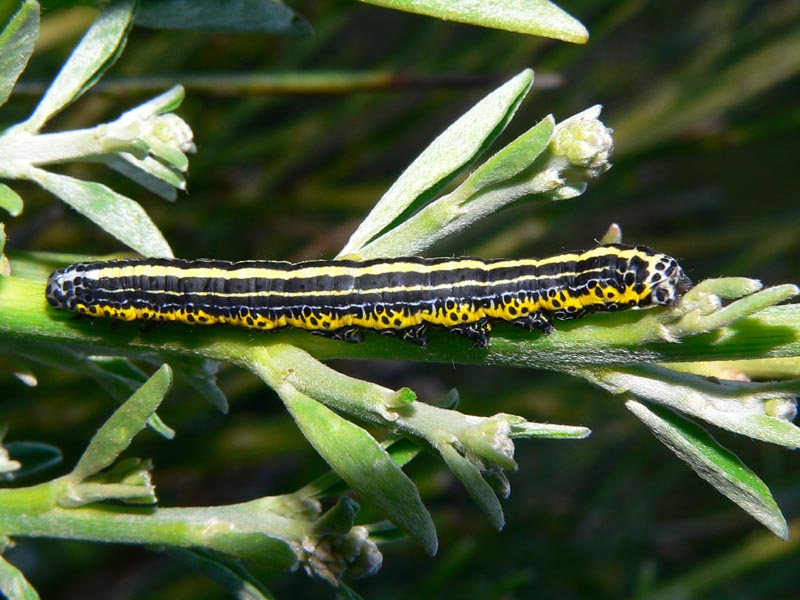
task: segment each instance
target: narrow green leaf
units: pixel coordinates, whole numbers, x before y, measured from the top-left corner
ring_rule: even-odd
[[[740,277],[720,277],[718,278],[708,279],[701,281],[685,294],[684,298],[684,302],[689,302],[704,295],[712,294],[724,299],[732,300],[741,298],[759,291],[763,289],[763,284],[758,280]]]
[[[235,600],[274,600],[274,596],[237,561],[225,559],[217,555],[195,549],[190,550],[173,547],[168,550],[168,554],[176,558],[216,583]]]
[[[363,380],[347,376],[333,369],[297,347],[285,344],[276,344],[271,346],[267,354],[251,353],[251,357],[260,359],[247,365],[257,368],[256,372],[272,386],[274,381],[274,373],[281,370],[286,373],[291,373],[290,383],[299,391],[323,403],[333,409],[358,415],[359,419],[381,423],[387,418],[386,413],[387,409],[396,409],[407,406],[416,400],[416,395],[412,390],[405,388],[394,390]]]
[[[626,405],[673,453],[686,463],[702,478],[756,519],[781,539],[788,539],[788,526],[767,486],[731,452],[718,443],[711,435],[698,425],[665,408],[645,405],[630,399]]]
[[[122,403],[130,397],[148,378],[146,373],[130,362],[127,358],[106,356],[87,356],[83,362],[84,368],[84,373],[90,376],[107,392],[118,402]]]
[[[504,516],[501,504],[490,484],[484,479],[479,469],[467,458],[463,456],[449,443],[443,443],[438,449],[441,455],[450,469],[466,488],[470,495],[489,519],[495,528],[501,530],[504,526]]]
[[[194,0],[156,0],[142,3],[136,18],[137,25],[149,28],[225,32],[246,32],[288,35],[312,35],[313,30],[305,19],[281,1],[277,0],[205,0],[201,3]]]
[[[380,546],[406,539],[407,537],[402,531],[393,524],[385,520],[379,522],[366,525],[370,539]]]
[[[773,382],[743,382],[727,380],[713,380],[689,373],[673,371],[659,365],[641,364],[612,368],[579,368],[571,371],[614,393],[625,393],[699,418],[718,427],[756,439],[793,448],[800,448],[800,428],[787,420],[795,411],[795,399],[800,393],[800,381],[792,380]]]
[[[31,175],[32,180],[63,200],[117,239],[142,255],[157,257],[172,257],[173,253],[164,237],[144,210],[139,204],[101,184],[52,173],[37,168]]]
[[[462,0],[361,0],[364,2],[393,9],[436,17],[444,20],[461,22],[480,26],[545,37],[576,43],[585,43],[588,39],[588,33],[585,27],[576,19],[548,0],[494,0],[486,2],[477,2]]]
[[[7,211],[10,215],[15,217],[22,213],[23,206],[23,200],[14,190],[5,184],[0,183],[0,209]]]
[[[297,491],[295,495],[299,497],[318,499],[336,494],[346,493],[346,485],[335,471],[329,471]],[[382,443],[382,445],[390,455],[395,464],[401,467],[405,466],[422,451],[422,447],[408,439],[398,436]]]
[[[383,231],[407,211],[416,208],[433,197],[449,182],[472,163],[504,129],[532,85],[534,73],[530,70],[525,70],[488,95],[443,132],[419,155],[384,195],[350,238],[339,255],[357,254],[359,250]]]
[[[0,556],[0,592],[9,600],[39,600],[38,594],[31,584],[27,581],[23,574],[13,565]]]
[[[90,89],[122,53],[137,5],[137,0],[113,0],[93,23],[46,92],[31,116],[20,126],[25,130],[31,132],[38,131],[49,119]]]
[[[30,476],[61,462],[63,457],[61,451],[57,447],[40,442],[28,442],[21,441],[4,444],[11,459],[18,461],[22,465],[20,469],[4,475],[5,477],[0,476],[0,479],[15,480]]]
[[[359,510],[358,504],[346,496],[341,496],[335,505],[318,518],[314,525],[313,532],[316,537],[330,536],[344,536],[348,534],[354,525],[355,517]]]
[[[38,38],[39,32],[39,18],[40,8],[38,2],[31,0],[25,0],[0,33],[0,107],[6,102],[11,93],[16,82],[28,63]]]
[[[143,187],[169,201],[174,201],[177,197],[177,189],[186,191],[186,179],[180,171],[159,161],[151,156],[140,159],[128,153],[121,153],[117,155],[109,155],[101,157],[100,161]]]
[[[126,504],[151,506],[157,504],[157,496],[150,472],[152,468],[151,461],[133,457],[118,460],[108,469],[85,479],[80,483],[71,487],[68,496],[60,498],[60,506],[65,507],[75,507],[97,502],[112,501]]]
[[[387,450],[396,464],[401,467],[409,463],[422,451],[422,447],[418,444],[406,438],[398,437],[385,444]]]
[[[554,424],[529,422],[525,422],[512,424],[511,438],[536,438],[559,439],[583,439],[587,437],[591,434],[591,430],[585,427]]]
[[[672,336],[679,337],[689,334],[704,332],[723,327],[743,318],[754,314],[768,307],[797,296],[800,292],[798,286],[790,284],[779,285],[761,289],[761,281],[743,278],[721,278],[701,282],[696,287],[705,290],[718,290],[722,298],[741,298],[719,309],[718,301],[701,290],[692,289],[688,292],[681,305],[685,314],[675,322],[666,324],[666,328]]]
[[[126,358],[119,357],[97,356],[84,357],[80,355],[77,358],[80,364],[80,371],[90,376],[117,401],[122,403],[148,379],[146,374],[133,364]],[[164,423],[158,415],[154,413],[148,421],[148,426],[165,439],[173,439],[175,435],[174,430]]]
[[[70,475],[72,481],[78,483],[111,465],[130,444],[134,436],[143,429],[160,404],[171,385],[172,375],[169,366],[165,364],[122,405],[97,432]]]
[[[342,478],[368,502],[380,510],[393,522],[422,544],[431,555],[436,554],[438,543],[435,528],[431,516],[422,501],[415,485],[393,461],[389,455],[369,433],[287,384],[279,388],[278,392],[303,433],[315,449]]]
[[[548,116],[495,154],[474,171],[463,185],[471,196],[481,190],[511,179],[530,166],[544,151],[547,147],[555,127],[555,120],[552,115]]]

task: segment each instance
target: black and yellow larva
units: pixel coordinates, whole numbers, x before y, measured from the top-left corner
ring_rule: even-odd
[[[472,339],[477,347],[486,347],[492,322],[503,321],[549,333],[552,319],[572,319],[593,312],[673,304],[693,285],[674,258],[646,247],[612,244],[543,259],[403,258],[356,261],[348,260],[299,262],[144,259],[77,263],[51,273],[47,287],[47,301],[55,307],[84,314],[127,320],[179,321],[190,324],[228,324],[263,330],[296,327],[340,339],[359,342],[361,329],[378,331],[425,345],[427,324],[441,326]]]

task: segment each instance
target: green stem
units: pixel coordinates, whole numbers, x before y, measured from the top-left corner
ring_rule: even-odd
[[[42,165],[70,161],[93,155],[109,154],[116,151],[124,151],[129,152],[135,149],[132,142],[104,138],[102,126],[92,128],[45,134],[30,134],[26,132],[10,132],[0,137],[0,165],[4,165],[1,171],[5,177],[28,177],[29,173],[22,165]]]
[[[66,509],[56,504],[66,489],[66,478],[26,488],[0,490],[0,535],[10,537],[20,536],[86,540],[104,542],[208,548],[243,558],[254,558],[285,570],[294,568],[302,553],[300,544],[311,532],[314,520],[292,519],[280,515],[281,498],[265,498],[242,504],[194,508],[168,508],[138,507],[96,504]]]
[[[0,277],[0,350],[35,357],[43,350],[56,351],[65,345],[83,351],[89,346],[96,355],[106,354],[167,359],[171,356],[199,356],[242,364],[243,350],[282,344],[292,344],[323,360],[335,358],[411,360],[426,362],[485,364],[564,370],[566,366],[612,366],[647,362],[651,363],[746,359],[800,356],[800,305],[772,306],[723,328],[682,338],[679,344],[661,340],[662,327],[655,315],[659,309],[600,314],[570,322],[558,323],[556,332],[547,336],[504,325],[496,327],[489,349],[475,349],[468,340],[441,330],[432,331],[430,344],[426,348],[378,335],[368,335],[364,343],[352,344],[326,339],[296,330],[265,334],[229,327],[192,327],[167,324],[153,331],[143,331],[142,325],[89,319],[77,319],[69,312],[52,310],[45,303],[43,282],[13,277]]]
[[[8,489],[0,489],[0,523],[10,520],[15,521],[21,513],[27,515],[47,512],[57,506],[57,501],[67,492],[68,480],[65,476],[58,479],[28,487]]]

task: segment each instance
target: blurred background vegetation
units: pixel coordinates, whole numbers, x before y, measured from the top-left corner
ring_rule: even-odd
[[[604,121],[615,130],[614,167],[576,200],[514,206],[432,251],[435,255],[539,256],[592,245],[613,221],[621,225],[627,242],[647,244],[680,258],[694,280],[725,274],[760,278],[767,284],[800,281],[800,141],[800,3],[733,0],[719,3],[568,0],[560,4],[589,28],[591,40],[583,46],[453,23],[342,1],[295,0],[290,4],[314,26],[310,38],[133,29],[125,52],[100,85],[52,123],[50,130],[84,127],[108,119],[154,94],[149,81],[158,76],[158,90],[183,82],[188,94],[178,113],[193,127],[198,151],[189,169],[189,193],[169,204],[98,165],[69,166],[69,173],[102,181],[140,201],[181,257],[307,259],[333,256],[387,187],[434,136],[496,85],[526,67],[534,67],[538,80],[503,138],[508,142],[550,112],[561,120],[595,103],[604,104]],[[384,566],[378,576],[353,583],[365,598],[569,598],[674,597],[676,586],[698,598],[792,598],[800,580],[795,564],[800,524],[800,461],[786,450],[720,432],[714,434],[766,480],[791,524],[791,540],[782,543],[678,462],[622,406],[622,400],[564,375],[499,368],[362,361],[336,364],[338,370],[393,387],[409,386],[431,401],[456,386],[464,413],[516,413],[533,420],[586,425],[595,433],[581,443],[519,442],[504,532],[496,533],[449,471],[429,456],[408,467],[440,529],[440,553],[433,559],[407,540],[384,548]],[[179,434],[170,443],[147,431],[136,440],[135,455],[153,457],[160,501],[169,506],[227,503],[291,491],[326,470],[272,393],[247,372],[226,368],[219,379],[231,402],[230,414],[222,416],[179,381],[159,412]],[[9,555],[45,598],[225,598],[223,592],[162,554],[139,548],[71,542],[21,540]],[[0,381],[3,416],[15,438],[58,444],[72,466],[91,435],[113,409],[109,396],[85,379],[40,367],[34,390],[7,376]],[[8,249],[102,254],[122,250],[116,241],[36,187],[22,184],[15,189],[26,199],[25,215],[7,222]],[[97,12],[81,8],[46,13],[37,50],[4,114],[11,123],[24,118]],[[270,92],[259,84],[259,75],[320,73],[339,73],[312,93]],[[277,597],[333,597],[325,582],[262,573]],[[349,75],[385,74],[378,85],[353,88]],[[235,85],[222,85],[221,77],[250,75]],[[360,516],[369,521],[380,517],[365,506]],[[211,79],[210,87],[191,84],[200,75]]]

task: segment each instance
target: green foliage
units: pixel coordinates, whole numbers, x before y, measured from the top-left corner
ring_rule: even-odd
[[[641,403],[631,400],[625,404],[635,415],[641,419],[668,448],[691,467],[697,474],[756,518],[780,538],[786,539],[789,533],[787,524],[766,485],[731,452],[722,446],[701,427],[663,408],[649,408]]]
[[[334,412],[290,386],[284,386],[278,390],[298,426],[315,449],[344,480],[366,500],[391,517],[394,522],[422,544],[428,553],[435,554],[438,546],[434,524],[413,483],[391,459],[391,458],[365,430],[340,417]]]
[[[136,6],[134,1],[119,0],[110,4],[92,25],[48,89],[34,111],[25,121],[7,129],[0,136],[0,177],[33,181],[60,198],[112,235],[140,253],[157,256],[172,256],[172,251],[161,233],[141,206],[131,199],[101,184],[48,171],[40,167],[72,160],[90,160],[103,162],[152,189],[162,190],[165,184],[185,188],[182,174],[189,165],[184,152],[193,152],[192,133],[188,126],[169,112],[179,105],[183,97],[182,89],[177,87],[142,105],[126,112],[113,122],[86,129],[41,135],[40,130],[51,118],[90,89],[121,54],[131,28]],[[33,0],[27,0],[9,22],[9,29],[17,35],[5,34],[3,53],[12,52],[20,46],[22,60],[6,65],[7,82],[12,85],[30,55],[39,27],[38,19],[26,16],[33,11],[38,13],[38,4]],[[2,206],[13,215],[22,212],[22,201],[12,189],[4,186]],[[173,191],[164,191],[162,195],[172,198]]]
[[[645,555],[635,548],[619,559],[620,539],[656,540],[661,517],[643,518],[641,510],[674,505],[679,518],[707,516],[659,457],[647,465],[649,448],[623,420],[585,402],[578,413],[566,400],[598,395],[546,371],[576,376],[616,395],[673,452],[704,479],[783,539],[790,530],[769,489],[740,458],[685,414],[719,428],[789,448],[800,447],[799,429],[792,424],[800,370],[800,322],[794,285],[773,283],[797,278],[795,210],[772,197],[794,191],[781,166],[780,131],[797,121],[783,103],[773,109],[763,95],[798,72],[792,57],[797,10],[784,5],[748,9],[743,2],[691,14],[681,35],[647,43],[641,64],[604,63],[576,78],[576,51],[514,36],[394,15],[402,43],[374,38],[358,56],[377,9],[313,9],[316,39],[254,48],[253,38],[151,33],[144,44],[132,24],[171,29],[308,34],[306,19],[282,3],[191,3],[167,0],[142,4],[119,0],[103,8],[49,87],[26,78],[52,76],[60,59],[44,46],[1,113],[9,125],[0,138],[0,207],[14,217],[43,215],[44,198],[24,182],[35,182],[140,254],[172,256],[168,239],[186,255],[304,257],[335,254],[354,228],[340,255],[375,257],[432,251],[498,255],[542,253],[581,243],[619,217],[641,242],[678,254],[696,274],[741,273],[761,278],[729,277],[703,280],[673,309],[599,315],[562,325],[549,337],[498,327],[486,352],[441,331],[425,349],[376,335],[356,346],[289,331],[261,337],[247,331],[169,327],[144,333],[135,325],[78,320],[44,306],[43,283],[49,269],[82,257],[19,251],[63,247],[89,253],[109,242],[80,221],[56,231],[44,221],[9,221],[10,258],[0,263],[0,347],[6,368],[37,389],[7,393],[10,434],[0,466],[4,476],[27,486],[0,490],[0,533],[13,538],[46,537],[159,546],[236,598],[268,598],[287,581],[276,575],[299,568],[358,598],[342,579],[374,574],[401,550],[417,557],[420,548],[388,545],[407,534],[430,553],[446,549],[418,582],[392,575],[392,559],[364,590],[407,590],[409,595],[495,597],[522,589],[558,597],[633,595],[634,583],[613,573],[635,573]],[[216,480],[252,462],[297,465],[303,443],[282,413],[237,420],[265,390],[226,368],[217,384],[219,364],[248,369],[274,390],[306,439],[333,470],[305,485],[320,469],[316,463],[282,484],[294,493],[264,497],[263,479],[239,492],[258,499],[217,505],[207,497]],[[585,28],[549,2],[414,3],[414,13],[572,41],[585,41]],[[732,207],[706,215],[702,198],[682,202],[676,174],[660,181],[648,165],[684,161],[712,172],[714,152],[728,148],[720,181],[731,184],[731,198],[758,181],[757,218],[743,220]],[[690,562],[685,576],[639,574],[641,595],[708,590],[789,550],[746,542],[757,558],[708,554],[713,578]],[[40,34],[38,4],[21,1],[0,35],[0,99],[8,100]],[[444,396],[439,406],[424,403],[409,389],[374,384],[319,361],[340,358],[401,359],[426,368],[403,378],[428,399]],[[466,413],[502,410],[543,413],[549,421],[608,422],[583,450],[514,443],[521,438],[582,439],[588,428],[536,422],[502,412],[487,418]],[[628,38],[652,8],[601,6],[596,39],[607,46]],[[177,110],[198,130],[201,151],[192,161],[192,197],[163,210],[133,200],[129,182],[85,163],[101,163],[154,194],[173,201],[185,186],[194,135]],[[170,403],[167,427],[155,413],[172,381],[166,361],[173,367],[183,400],[195,394],[225,413],[231,395],[231,416],[204,428],[207,415],[193,402]],[[442,460],[502,535],[485,533],[473,505],[460,512],[442,480]],[[773,449],[746,459],[759,466],[780,499],[792,493]],[[11,598],[38,597],[21,572],[4,560],[0,588]],[[13,441],[20,433],[57,441],[73,471],[57,478],[49,473],[62,454],[48,443]],[[97,408],[91,386],[121,405],[75,460],[108,407]],[[612,144],[620,150],[614,176],[599,179],[591,200],[550,203],[579,196],[608,166]],[[765,139],[769,158],[737,160],[737,145]],[[171,89],[123,113],[116,95]],[[258,93],[342,93],[337,99],[259,99]],[[132,447],[156,461],[119,456],[147,424],[163,437],[141,435]],[[399,102],[396,90],[425,84],[438,92]],[[452,378],[472,405],[457,407],[458,394],[443,395],[440,382]],[[425,450],[441,458],[436,473],[424,464],[402,469]],[[567,564],[577,585],[567,593],[546,573],[562,573]],[[602,97],[612,113],[614,140],[597,107],[582,109]],[[225,53],[242,60],[253,72],[232,74]],[[538,367],[539,373],[493,371],[486,365]],[[371,367],[367,379],[396,380],[382,365]],[[26,119],[24,94],[45,92]],[[181,481],[199,479],[201,494],[181,493]],[[252,96],[225,102],[198,96],[208,93]],[[585,515],[601,515],[612,523],[599,532]],[[546,505],[554,490],[576,508]],[[522,102],[531,89],[543,91],[533,110]],[[98,83],[116,61],[123,78]],[[17,401],[16,397],[41,399],[40,414]],[[541,118],[549,105],[574,116]],[[380,64],[384,71],[354,71],[352,64]],[[521,469],[513,494],[505,471]],[[50,367],[72,372],[54,385]],[[359,96],[354,91],[386,89],[395,94]],[[407,11],[409,2],[374,2]],[[181,76],[149,75],[160,66]],[[743,381],[767,373],[777,381]],[[610,228],[608,242],[622,236],[619,227]],[[649,201],[644,216],[633,197]],[[45,236],[33,243],[27,226]],[[342,495],[353,490],[363,506]]]
[[[6,103],[19,77],[23,71],[34,49],[38,35],[39,21],[39,14],[38,5],[34,2],[26,2],[11,17],[0,34],[0,48],[3,48],[3,54],[0,58],[0,106]]]
[[[447,20],[451,20],[511,31],[548,37],[576,43],[585,43],[588,38],[588,33],[582,24],[557,6],[548,0],[531,0],[527,2],[516,0],[497,0],[485,3],[467,2],[455,2],[444,0],[362,0],[380,6],[432,16]]]

